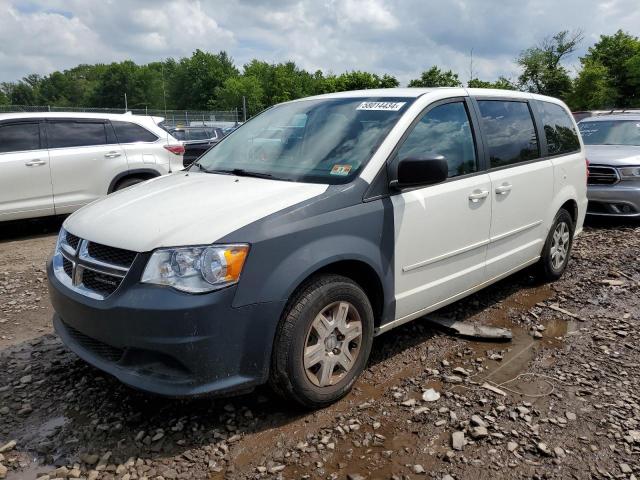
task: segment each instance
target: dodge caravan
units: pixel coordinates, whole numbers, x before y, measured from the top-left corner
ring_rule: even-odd
[[[391,89],[343,92],[292,101],[272,107],[230,134],[185,171],[157,178],[109,196],[77,211],[64,222],[48,271],[55,329],[66,345],[86,361],[138,389],[174,397],[245,391],[267,382],[284,395],[308,407],[321,407],[346,395],[366,365],[374,337],[468,295],[534,263],[542,279],[559,279],[567,265],[574,236],[581,231],[586,209],[586,162],[580,137],[567,106],[555,99],[521,92],[456,88],[436,89]]]

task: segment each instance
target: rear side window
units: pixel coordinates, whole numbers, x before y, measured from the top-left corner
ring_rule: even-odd
[[[59,122],[48,122],[47,129],[48,142],[50,148],[61,148],[102,145],[107,144],[105,124],[101,122],[87,122],[61,121]]]
[[[210,131],[203,129],[194,129],[189,131],[189,139],[192,140],[205,140],[211,138],[215,135]]]
[[[480,109],[482,128],[488,146],[491,168],[502,167],[521,162],[539,158],[539,144],[529,106],[526,102],[513,101],[481,100],[478,103]]]
[[[120,121],[111,121],[112,124],[115,130],[119,143],[153,142],[157,140],[158,137],[141,126],[133,123]]]
[[[452,177],[477,172],[476,152],[468,114],[464,102],[455,102],[437,106],[427,112],[416,125],[401,147],[398,154],[399,158],[421,158],[437,155],[443,155],[447,161],[449,172],[448,176]]]
[[[16,123],[18,124],[0,125],[0,153],[36,150],[40,148],[40,136],[38,123]]]
[[[549,155],[559,155],[579,151],[580,147],[579,139],[573,123],[567,112],[559,105],[547,102],[541,102],[542,117]]]

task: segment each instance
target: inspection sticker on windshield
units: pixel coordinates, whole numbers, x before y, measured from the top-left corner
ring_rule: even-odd
[[[331,175],[346,176],[348,175],[352,167],[351,165],[341,165],[337,164],[332,167],[332,168],[330,172]]]
[[[363,110],[386,111],[398,111],[404,106],[406,102],[362,102],[355,110]]]

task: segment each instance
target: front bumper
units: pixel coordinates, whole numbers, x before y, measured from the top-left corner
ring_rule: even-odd
[[[53,320],[55,329],[65,344],[82,359],[117,378],[124,383],[137,389],[172,397],[183,397],[249,390],[267,380],[272,345],[278,320],[283,307],[281,302],[256,304],[235,308],[232,304],[236,286],[201,295],[190,295],[169,288],[142,284],[127,278],[116,292],[104,300],[94,300],[71,290],[55,279],[50,262],[47,266],[51,301],[56,313]]]
[[[587,214],[592,215],[627,217],[640,217],[640,182],[634,181],[632,182],[625,181],[612,185],[588,185],[587,196],[589,200]]]

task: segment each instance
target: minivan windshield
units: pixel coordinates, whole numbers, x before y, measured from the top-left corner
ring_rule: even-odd
[[[640,146],[640,120],[602,120],[598,121],[583,121],[578,124],[583,140],[586,145],[615,145]]]
[[[329,98],[297,101],[272,107],[244,124],[201,157],[192,168],[214,173],[225,173],[311,183],[338,184],[349,182],[362,170],[396,122],[412,102],[413,98]]]

